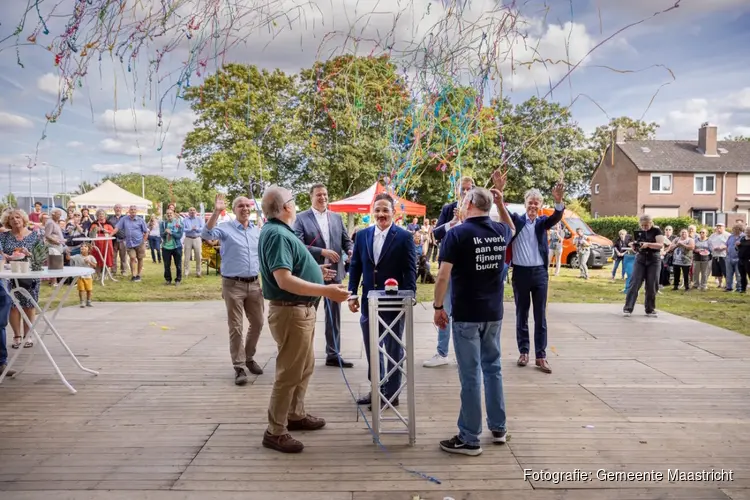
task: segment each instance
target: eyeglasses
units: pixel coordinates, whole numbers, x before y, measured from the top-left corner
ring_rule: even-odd
[[[290,203],[295,203],[295,199],[294,197],[284,202],[283,206],[285,206]]]

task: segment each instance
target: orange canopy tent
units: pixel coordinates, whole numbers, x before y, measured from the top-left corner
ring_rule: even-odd
[[[386,192],[386,188],[378,182],[376,182],[366,190],[362,192],[342,200],[329,203],[329,209],[335,212],[344,213],[356,213],[367,214],[371,213],[375,195]],[[395,201],[395,214],[403,216],[426,216],[426,206],[405,199],[396,197],[391,193]]]

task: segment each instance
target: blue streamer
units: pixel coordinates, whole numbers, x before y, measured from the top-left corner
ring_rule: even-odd
[[[395,460],[390,454],[389,450],[382,444],[379,438],[375,433],[372,428],[360,405],[356,406],[374,440],[379,447],[390,459]],[[334,346],[336,351],[341,373],[347,388],[356,405],[357,400],[347,378],[342,364],[342,360],[339,347],[336,342]],[[412,474],[436,484],[442,484],[440,480],[434,477],[421,472],[408,468],[398,461],[397,465],[406,472]],[[338,337],[336,329],[337,327],[334,323],[329,301],[323,298],[326,313],[334,331],[334,341]],[[374,404],[379,405],[381,401],[377,400]],[[411,414],[409,418],[415,418]],[[377,408],[373,411],[378,411]]]

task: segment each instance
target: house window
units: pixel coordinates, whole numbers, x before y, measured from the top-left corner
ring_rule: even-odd
[[[694,194],[715,194],[715,181],[716,177],[715,174],[696,174],[694,177]]]
[[[712,227],[716,224],[716,211],[708,210],[693,210],[693,218],[698,222],[703,225],[707,226]]]
[[[746,195],[750,195],[750,174],[738,174],[737,187],[737,194]]]
[[[672,174],[651,174],[651,193],[672,193]]]
[[[599,194],[600,190],[600,184],[596,183],[594,187],[594,192],[595,194]]]

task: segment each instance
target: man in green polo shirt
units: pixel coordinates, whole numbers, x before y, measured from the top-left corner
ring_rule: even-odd
[[[325,426],[325,420],[306,413],[304,403],[306,390],[314,369],[315,360],[313,344],[317,305],[321,296],[337,302],[346,301],[350,294],[346,287],[340,284],[324,285],[323,271],[329,280],[335,272],[319,266],[302,242],[296,236],[292,229],[296,216],[296,208],[293,195],[287,189],[273,186],[264,192],[262,200],[262,209],[268,220],[261,231],[259,243],[260,270],[264,298],[270,301],[268,322],[271,333],[278,346],[275,379],[268,411],[269,424],[262,441],[264,447],[287,453],[300,453],[304,447],[302,443],[292,437],[287,431],[317,430]]]

